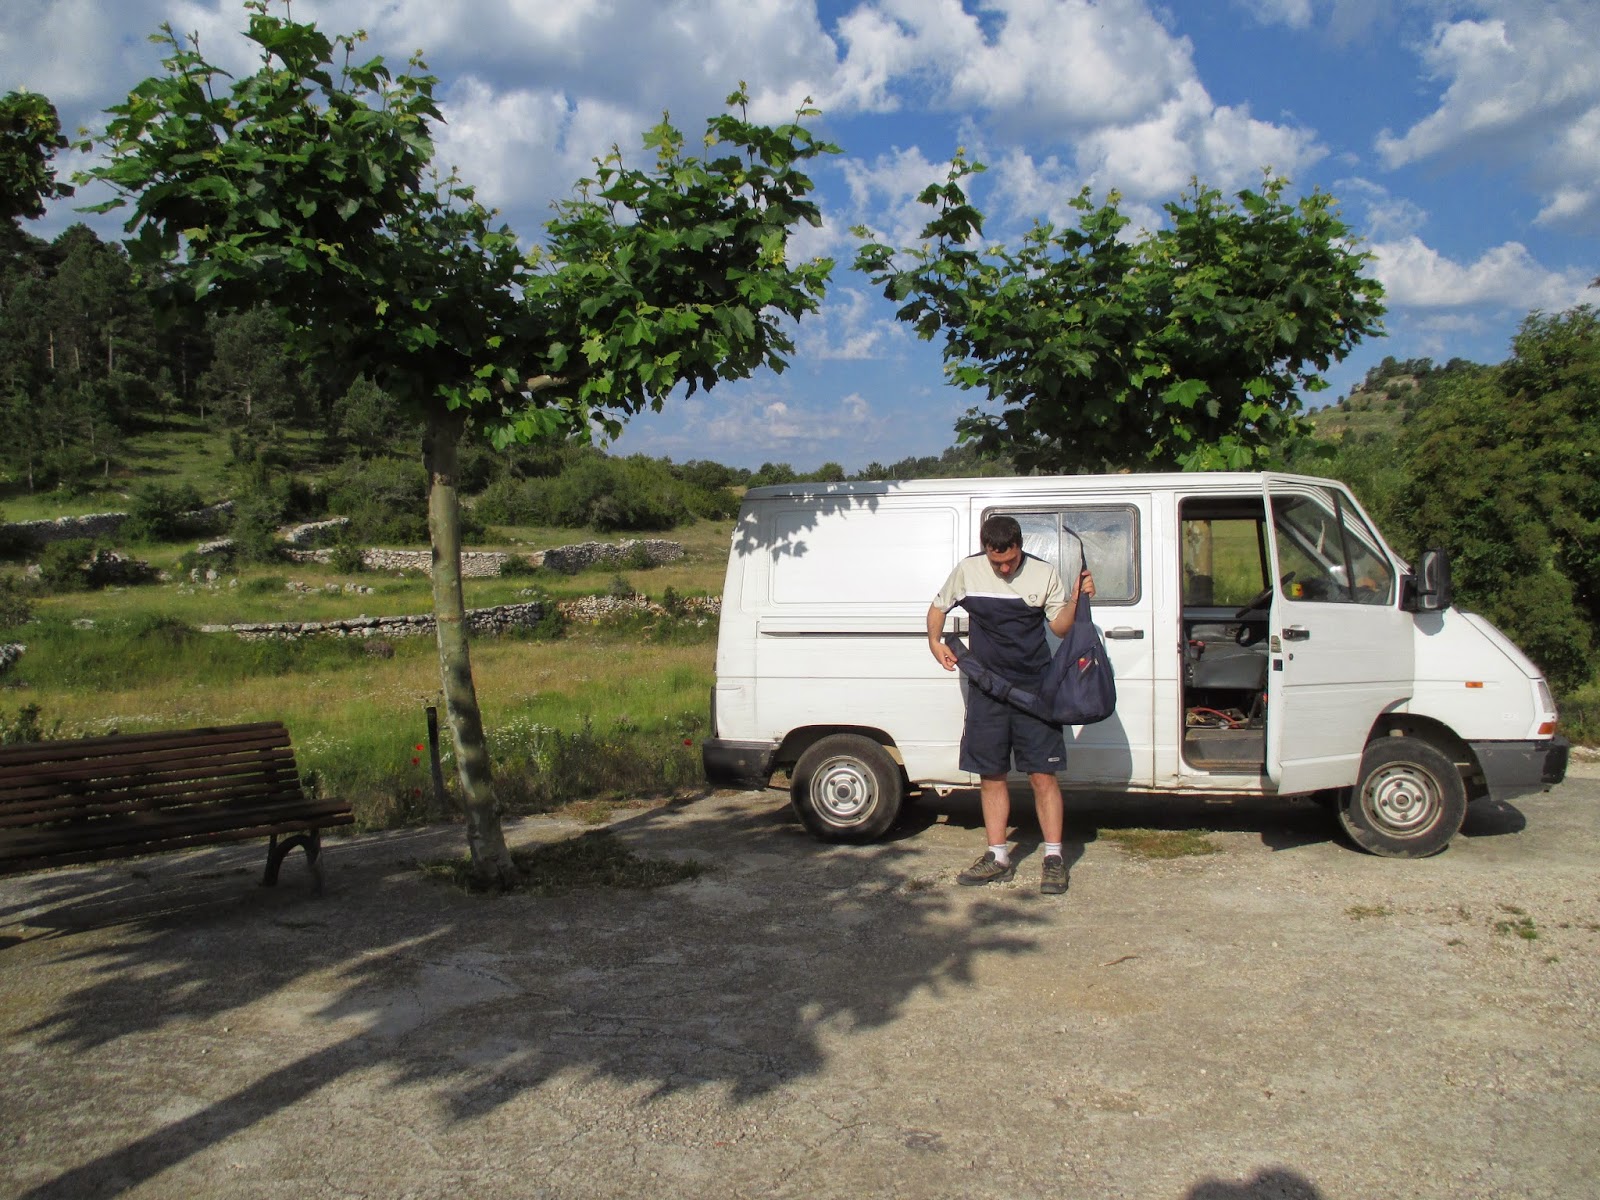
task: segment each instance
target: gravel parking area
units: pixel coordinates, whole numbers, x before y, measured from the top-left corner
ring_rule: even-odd
[[[816,844],[790,819],[782,793],[728,793],[620,817],[612,828],[637,853],[709,862],[703,877],[656,891],[478,898],[426,881],[413,862],[459,849],[460,831],[441,828],[338,840],[326,852],[328,892],[313,896],[294,858],[277,890],[255,887],[261,848],[236,847],[0,880],[0,1196],[734,1197],[1145,1197],[1172,1198],[1574,1197],[1593,1194],[1600,1167],[1600,766],[1579,762],[1556,791],[1474,814],[1447,853],[1418,863],[1369,858],[1333,839],[1331,819],[1313,804],[1155,802],[1069,797],[1070,892],[1042,898],[1030,837],[1015,883],[985,889],[953,884],[983,843],[975,795],[924,803],[888,843],[862,848]],[[1217,853],[1167,860],[1137,858],[1107,834],[1125,826],[1211,830]],[[572,823],[529,818],[511,830],[521,843],[572,836]]]

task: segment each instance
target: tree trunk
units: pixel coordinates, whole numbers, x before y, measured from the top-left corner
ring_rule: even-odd
[[[494,795],[491,768],[471,670],[461,573],[461,544],[457,484],[459,440],[464,422],[457,414],[441,413],[429,417],[424,440],[424,460],[429,476],[429,526],[432,549],[432,588],[443,696],[462,789],[473,875],[483,885],[507,888],[515,881],[515,870],[503,836],[498,803]]]

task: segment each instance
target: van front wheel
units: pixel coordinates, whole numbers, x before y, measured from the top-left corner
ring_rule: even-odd
[[[886,833],[898,814],[904,794],[899,767],[879,743],[860,735],[838,734],[823,738],[802,754],[792,775],[791,803],[800,820],[812,835],[827,841],[871,841]]]
[[[1356,786],[1347,793],[1338,809],[1341,824],[1353,841],[1370,852],[1386,857],[1421,858],[1442,851],[1461,826],[1466,812],[1466,787],[1458,769],[1448,756],[1421,739],[1401,736],[1377,739],[1366,748]]]

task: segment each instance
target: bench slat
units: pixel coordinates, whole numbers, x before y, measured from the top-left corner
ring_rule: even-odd
[[[201,749],[225,746],[274,745],[289,746],[287,728],[277,721],[226,726],[132,734],[115,734],[75,739],[62,739],[0,746],[0,768],[52,761],[82,761],[104,756],[174,749]]]
[[[90,799],[115,792],[119,795],[175,795],[188,787],[195,790],[217,781],[249,782],[253,779],[297,785],[300,778],[292,755],[277,755],[264,761],[257,756],[240,760],[210,760],[185,766],[180,763],[159,763],[162,770],[90,771],[57,770],[50,774],[41,774],[31,765],[23,779],[0,779],[0,811],[25,810],[43,800],[59,797]],[[7,771],[0,765],[0,777]]]
[[[187,786],[156,791],[103,791],[90,796],[66,796],[41,798],[24,807],[0,807],[0,829],[69,822],[82,823],[122,813],[142,811],[154,814],[179,812],[190,807],[211,805],[233,798],[261,798],[280,797],[291,803],[303,795],[297,781],[241,779],[211,781],[211,786]]]
[[[154,814],[133,812],[89,821],[0,831],[0,857],[29,856],[79,846],[87,848],[157,841],[172,833],[185,834],[215,833],[236,828],[253,828],[261,824],[287,822],[303,829],[324,819],[342,815],[338,805],[323,801],[302,800],[297,803],[248,803],[232,805],[209,805],[189,812]]]

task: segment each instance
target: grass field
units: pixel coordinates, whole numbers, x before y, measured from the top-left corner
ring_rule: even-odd
[[[9,721],[26,706],[37,706],[43,730],[60,736],[278,719],[289,726],[302,766],[316,785],[351,797],[365,826],[393,825],[423,814],[427,789],[426,708],[442,705],[435,645],[430,636],[374,644],[333,639],[256,642],[197,631],[203,625],[430,612],[430,582],[420,574],[339,573],[323,566],[278,564],[221,573],[214,584],[196,586],[183,574],[165,583],[38,597],[33,620],[10,635],[29,647],[0,683],[0,715]],[[630,621],[614,627],[575,625],[555,641],[516,636],[479,637],[472,646],[474,673],[503,799],[515,808],[541,808],[594,796],[655,793],[699,782],[698,739],[706,722],[714,659],[714,623]],[[670,589],[680,596],[720,593],[732,522],[699,522],[663,536],[685,545],[684,561],[648,570],[594,570],[570,576],[547,572],[465,582],[469,608],[512,603],[535,591],[557,598],[611,592],[620,577],[630,589],[658,600]],[[534,549],[588,540],[623,541],[580,530],[495,529],[481,548]],[[173,570],[186,545],[129,547],[159,568]],[[291,582],[308,584],[310,592],[288,590]]]

